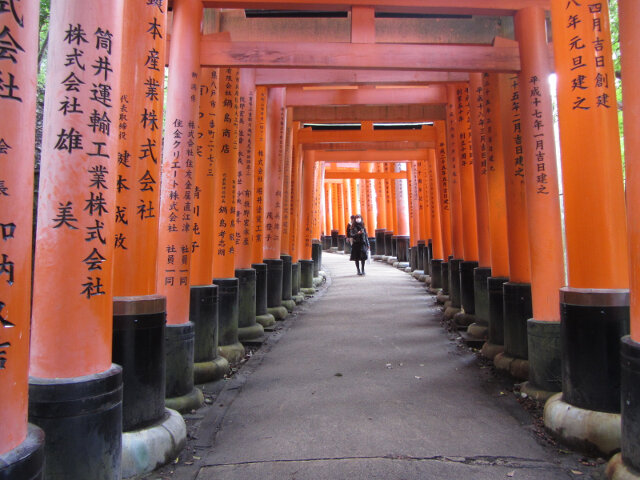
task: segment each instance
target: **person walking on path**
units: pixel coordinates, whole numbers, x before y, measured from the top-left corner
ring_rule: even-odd
[[[361,214],[356,215],[349,231],[352,239],[352,247],[350,256],[350,260],[356,262],[357,274],[360,275],[365,275],[365,262],[368,257],[369,244],[368,235],[362,219]]]

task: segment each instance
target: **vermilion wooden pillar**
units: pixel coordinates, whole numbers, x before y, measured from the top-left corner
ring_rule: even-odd
[[[256,107],[254,153],[254,191],[252,227],[251,267],[256,270],[256,320],[265,328],[272,327],[276,321],[272,314],[268,313],[267,300],[267,265],[263,263],[265,199],[266,135],[267,87],[258,86],[256,90]]]
[[[396,248],[396,256],[399,262],[408,262],[410,234],[409,223],[409,202],[408,181],[405,179],[397,179],[392,182],[395,192],[395,200],[394,204],[397,215],[397,226],[395,238]],[[393,170],[397,173],[401,172],[406,173],[407,169],[406,163],[395,163]]]
[[[499,83],[501,106],[505,111],[501,116],[505,179],[507,232],[509,271],[510,281],[503,285],[504,301],[504,357],[523,360],[528,358],[527,322],[532,316],[530,255],[524,172],[525,162],[522,129],[521,95],[519,85],[519,77],[515,75],[500,75]],[[498,358],[495,365],[499,365]]]
[[[282,304],[289,312],[295,307],[295,303],[292,299],[292,258],[290,249],[291,233],[292,228],[291,225],[292,218],[290,197],[291,199],[292,178],[293,132],[292,109],[288,107],[286,116],[283,160],[283,174],[281,240],[281,253],[280,257],[283,262],[282,285]]]
[[[637,479],[640,468],[640,435],[638,431],[638,387],[640,383],[638,376],[638,358],[640,358],[639,287],[637,271],[640,271],[640,239],[639,235],[640,221],[639,210],[640,200],[638,159],[640,155],[640,141],[635,134],[626,134],[624,138],[625,144],[625,159],[628,239],[630,251],[630,336],[623,337],[621,345],[621,389],[622,421],[621,454],[612,459],[607,473],[617,470],[633,469]],[[625,132],[636,132],[640,125],[639,115],[640,96],[634,80],[640,72],[640,44],[637,25],[640,20],[640,6],[637,2],[626,0],[618,1],[620,44],[622,55],[622,81],[624,105],[624,122]]]
[[[267,98],[266,141],[265,196],[264,209],[265,213],[264,222],[265,232],[263,254],[264,261],[267,265],[267,300],[268,308],[276,309],[282,306],[282,260],[280,259],[281,247],[283,180],[284,150],[286,113],[285,104],[285,87],[269,88]]]
[[[367,178],[364,182],[363,190],[366,196],[365,199],[365,208],[367,212],[367,220],[368,222],[367,227],[370,238],[373,238],[375,234],[375,230],[377,229],[377,220],[374,214],[374,189],[373,180]],[[366,163],[366,171],[371,173],[374,172],[374,163]]]
[[[463,231],[461,184],[460,177],[460,150],[458,144],[458,117],[456,105],[456,85],[447,85],[447,104],[448,152],[448,182],[450,195],[451,217],[452,257],[449,261],[449,291],[453,309],[461,308],[459,270],[464,254]]]
[[[33,202],[33,178],[34,138],[36,111],[36,87],[39,13],[37,1],[19,5],[15,15],[7,9],[0,15],[0,30],[7,33],[20,48],[12,47],[0,58],[0,68],[5,76],[4,85],[14,85],[0,93],[0,107],[3,113],[0,119],[0,173],[4,187],[0,196],[0,232],[2,237],[3,277],[0,281],[0,408],[0,422],[4,432],[0,441],[0,478],[25,478],[28,471],[40,471],[43,463],[44,435],[40,429],[27,423],[31,285]]]
[[[161,147],[162,143],[166,22],[166,9],[142,2],[125,2],[120,100],[117,129],[119,143],[116,188],[116,219],[113,290],[113,362],[123,367],[123,419],[122,473],[127,477],[149,472],[156,464],[131,461],[142,452],[148,451],[148,446],[139,440],[143,434],[132,434],[127,432],[144,430],[144,438],[153,438],[163,434],[168,418],[187,429],[177,412],[167,412],[165,408],[165,345],[166,301],[164,296],[156,294],[158,250],[157,239],[159,215]],[[177,454],[178,444],[160,447],[160,453],[167,459]]]
[[[407,162],[406,166],[407,170],[408,211],[409,222],[410,248],[417,245],[417,237],[419,233],[420,226],[419,225],[417,198],[417,179],[415,162]]]
[[[529,353],[529,385],[548,391],[560,391],[559,290],[564,283],[564,270],[559,199],[551,100],[547,79],[551,72],[548,60],[544,11],[536,8],[528,8],[518,12],[515,17],[517,38],[519,42],[522,67],[520,75],[521,118],[527,213],[530,238],[530,260],[532,280],[532,294],[533,320],[528,322]]]
[[[218,309],[219,353],[231,363],[238,361],[244,356],[244,348],[238,339],[239,289],[239,280],[235,275],[237,186],[239,149],[238,115],[239,111],[239,70],[235,68],[221,68],[220,73],[220,86],[219,101],[222,103],[214,139],[215,147],[218,153],[214,183],[213,220],[215,235],[213,266],[213,283],[218,286]]]
[[[439,201],[438,184],[439,178],[437,174],[437,159],[435,149],[429,149],[426,164],[428,169],[426,181],[428,182],[428,187],[427,191],[431,236],[432,243],[431,252],[432,264],[434,260],[440,260],[438,267],[432,265],[431,273],[432,281],[431,288],[442,288],[442,268],[443,250],[440,213]],[[434,278],[436,281],[434,285]]]
[[[332,196],[331,189],[331,183],[324,183],[325,197],[325,221],[326,223],[325,230],[326,228],[325,235],[330,235],[330,233],[333,228],[333,220],[331,200]]]
[[[160,217],[158,246],[159,250],[157,291],[167,297],[167,329],[166,333],[167,363],[167,405],[183,409],[197,408],[203,401],[202,393],[193,387],[194,324],[189,321],[190,293],[189,283],[193,221],[192,217],[193,181],[198,112],[199,78],[199,44],[202,9],[201,1],[183,0],[174,4],[174,12],[169,72],[168,95],[162,166],[161,172]]]
[[[498,74],[484,74],[483,79],[483,85],[485,97],[485,122],[488,141],[487,172],[490,241],[491,245],[491,270],[492,276],[487,279],[488,296],[489,336],[487,344],[483,347],[485,356],[492,359],[503,350],[504,340],[504,303],[503,286],[509,279],[509,270],[508,257],[509,247],[507,239],[506,195],[505,182],[502,117],[506,112],[505,108],[511,106],[509,102],[504,102]]]
[[[45,475],[49,478],[120,478],[122,426],[122,369],[112,363],[113,264],[116,212],[115,202],[118,136],[114,123],[118,120],[118,110],[123,2],[54,1],[51,5],[47,80],[39,192],[39,202],[34,269],[29,399],[30,421],[43,428],[47,437]],[[10,112],[5,107],[10,96],[23,96],[29,103],[29,85],[35,78],[16,77],[3,76],[5,84],[0,96],[4,116]],[[23,260],[6,256],[3,261],[3,282],[28,282],[27,272],[16,278],[15,263]],[[30,10],[27,4],[10,2],[29,25],[34,20],[25,16]],[[5,183],[4,196],[18,191],[16,184]],[[83,402],[102,396],[104,401],[93,402],[83,410],[78,409]],[[4,353],[14,354],[10,346],[0,349]],[[2,318],[14,323],[5,310]],[[23,39],[16,29],[14,39]],[[85,440],[93,431],[91,444]],[[10,41],[12,37],[5,35],[3,40]],[[27,40],[24,45],[28,48],[32,40]]]
[[[482,161],[474,158],[472,144],[470,110],[470,93],[467,85],[460,85],[456,90],[456,103],[458,142],[458,149],[460,161],[460,183],[462,206],[464,260],[460,265],[460,289],[461,305],[465,314],[475,314],[475,304],[473,271],[478,265],[479,253],[477,235],[477,214],[475,190],[475,184],[474,161]]]
[[[432,240],[431,217],[429,187],[429,182],[428,155],[424,158],[416,162],[418,179],[418,193],[420,201],[419,209],[420,221],[420,239],[418,243],[419,254],[422,258],[422,264],[425,274],[432,275],[432,257],[433,251]]]
[[[387,227],[386,202],[385,195],[385,182],[381,179],[375,179],[374,181],[376,201],[376,214],[377,228],[373,230],[376,240],[376,257],[380,258],[385,255],[385,234]],[[374,164],[374,172],[381,173],[385,170],[383,164],[378,162]]]
[[[489,298],[487,280],[491,275],[491,256],[488,188],[487,179],[489,150],[489,143],[485,107],[487,100],[483,85],[483,73],[471,73],[469,87],[470,112],[472,138],[473,162],[478,250],[478,265],[473,271],[474,293],[474,305],[476,321],[476,326],[480,329],[474,329],[475,336],[486,337],[488,331],[489,311]]]
[[[438,206],[440,210],[440,225],[435,227],[440,231],[442,239],[442,261],[440,264],[440,273],[442,284],[442,292],[445,297],[449,295],[449,282],[450,259],[452,259],[451,230],[451,206],[449,186],[449,182],[447,144],[447,134],[444,120],[435,122],[438,141],[436,151],[436,174],[438,202]]]
[[[256,296],[257,274],[256,269],[252,267],[253,228],[254,180],[254,154],[256,103],[255,69],[240,69],[238,107],[238,164],[236,194],[236,222],[234,263],[235,269],[234,273],[239,282],[238,297],[238,340],[243,343],[260,338],[265,333],[262,325],[256,322]]]
[[[625,201],[618,127],[613,63],[611,49],[608,3],[603,2],[552,4],[555,68],[558,78],[558,114],[562,163],[568,286],[560,291],[561,338],[562,346],[562,401],[585,410],[610,413],[620,413],[619,338],[629,333],[629,280]],[[560,430],[550,414],[545,421]],[[539,187],[545,186],[538,177]]]
[[[301,288],[313,288],[313,267],[312,250],[314,195],[314,184],[315,152],[311,150],[306,150],[303,155],[302,168],[302,195],[301,202],[302,206],[301,225],[301,242],[300,259],[301,271],[300,284]],[[336,184],[339,188],[342,184]],[[343,211],[339,206],[339,211]]]

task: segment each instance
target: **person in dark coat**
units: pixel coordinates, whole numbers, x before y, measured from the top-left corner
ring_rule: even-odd
[[[368,235],[361,216],[358,213],[355,217],[350,229],[350,235],[352,239],[352,247],[350,256],[350,260],[356,262],[357,274],[360,275],[365,275],[365,262],[368,258],[369,244]]]

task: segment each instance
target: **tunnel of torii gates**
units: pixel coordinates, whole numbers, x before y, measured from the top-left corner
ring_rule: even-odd
[[[640,1],[619,0],[626,161],[623,181],[608,6],[605,0],[304,0],[296,3],[285,0],[52,0],[37,203],[34,210],[34,171],[39,2],[0,1],[0,255],[0,479],[115,479],[148,471],[176,456],[187,438],[182,412],[200,407],[204,396],[194,385],[219,379],[244,355],[243,343],[256,341],[316,286],[322,249],[349,249],[344,230],[351,214],[362,213],[376,258],[412,270],[447,307],[445,313],[470,341],[484,342],[483,353],[520,382],[531,397],[546,401],[545,425],[569,444],[614,456],[607,469],[611,478],[640,478],[640,135],[640,90],[632,85],[640,75]],[[555,138],[549,75],[556,73],[559,137]]]

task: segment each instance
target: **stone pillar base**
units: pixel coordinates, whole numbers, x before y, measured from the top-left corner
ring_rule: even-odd
[[[544,410],[544,424],[547,429],[564,444],[589,454],[601,454],[609,456],[620,449],[621,439],[621,415],[617,413],[609,413],[583,409],[562,401],[562,393],[557,393],[546,402]]]
[[[40,480],[44,479],[44,452],[45,436],[43,430],[34,425],[29,424],[27,435],[24,441],[12,450],[0,455],[0,480],[12,480],[16,479],[25,480]]]
[[[217,381],[223,378],[230,370],[230,366],[227,359],[219,355],[211,361],[199,362],[194,363],[194,383],[199,384]]]
[[[519,380],[527,380],[529,375],[529,364],[528,360],[518,358],[510,356],[507,352],[503,352],[497,354],[493,359],[494,365],[497,369],[505,372],[509,374],[513,377]]]
[[[261,324],[257,323],[254,325],[246,327],[242,327],[238,329],[238,338],[241,343],[252,343],[261,342],[264,337],[264,328]]]
[[[486,358],[490,360],[494,360],[497,355],[503,353],[505,347],[502,345],[493,344],[488,341],[483,344],[481,351],[481,354]]]
[[[618,453],[612,457],[608,463],[606,469],[606,477],[610,480],[640,480],[640,473],[624,463],[621,453]]]
[[[521,393],[525,393],[529,397],[535,400],[543,403],[549,400],[550,398],[558,393],[557,391],[553,391],[545,390],[537,386],[529,380],[521,384],[520,389]],[[531,376],[531,366],[530,364],[529,372],[529,376]]]
[[[233,364],[238,362],[244,358],[245,350],[243,345],[239,342],[232,344],[219,346],[218,351],[219,355],[227,359],[229,363]]]
[[[296,302],[295,302],[292,297],[291,299],[285,300],[282,301],[282,306],[286,308],[288,312],[292,312],[296,305]]]
[[[287,316],[288,312],[287,308],[281,305],[282,306],[276,307],[272,307],[267,309],[268,313],[272,315],[275,319],[280,321],[284,320]]]
[[[125,432],[122,439],[122,478],[130,478],[150,472],[174,460],[185,446],[187,438],[187,429],[184,419],[177,411],[166,409],[163,418],[153,425],[143,429]]]
[[[264,313],[266,314],[256,316],[256,322],[261,325],[262,325],[265,331],[269,331],[272,330],[276,323],[275,317],[272,314],[268,313]]]
[[[189,413],[193,410],[199,409],[204,403],[204,396],[201,390],[194,387],[190,392],[184,395],[165,399],[165,404],[167,408],[182,413]]]

